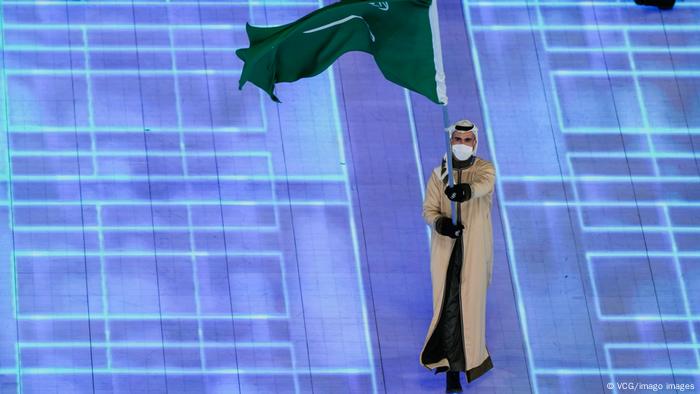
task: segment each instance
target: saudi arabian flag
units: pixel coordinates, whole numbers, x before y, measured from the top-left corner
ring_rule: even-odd
[[[279,102],[274,92],[276,82],[292,82],[301,78],[314,76],[325,70],[340,56],[349,51],[363,51],[372,55],[384,76],[390,81],[421,94],[438,104],[447,104],[447,100],[435,0],[394,0],[380,2],[356,0],[344,0],[317,10],[290,24],[272,27],[255,27],[247,24],[246,29],[251,47],[236,51],[237,56],[245,62],[239,83],[240,90],[248,80],[270,94],[273,100]]]

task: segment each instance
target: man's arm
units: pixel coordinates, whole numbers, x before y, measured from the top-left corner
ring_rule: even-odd
[[[488,194],[493,192],[494,188],[495,178],[495,170],[492,164],[487,162],[487,164],[481,172],[470,184],[472,193],[471,196],[472,199],[481,197]]]
[[[430,225],[433,230],[436,230],[435,225],[436,220],[442,216],[443,216],[440,210],[441,188],[440,181],[434,170],[432,172],[428,184],[426,187],[425,199],[424,199],[422,216],[427,224]]]

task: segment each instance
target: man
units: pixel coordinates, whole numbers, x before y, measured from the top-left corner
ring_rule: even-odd
[[[493,249],[491,210],[495,178],[495,171],[491,162],[476,156],[478,144],[478,129],[470,120],[462,120],[449,127],[451,142],[454,179],[454,187],[447,186],[447,175],[446,154],[441,165],[435,168],[430,177],[423,206],[423,219],[432,227],[431,246],[431,270],[433,301],[433,315],[420,357],[421,364],[436,373],[445,371],[447,383],[446,392],[462,392],[459,374],[463,370],[469,383],[494,367],[485,343],[485,316],[486,290],[492,279]],[[457,224],[451,222],[451,201],[456,202]]]

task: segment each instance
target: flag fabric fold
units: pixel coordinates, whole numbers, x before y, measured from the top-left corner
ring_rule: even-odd
[[[372,55],[381,72],[388,80],[423,95],[437,104],[447,104],[447,99],[435,0],[392,0],[386,1],[344,0],[319,9],[289,24],[271,27],[256,27],[246,23],[246,30],[250,44],[249,48],[239,49],[235,53],[244,63],[239,83],[239,90],[249,81],[269,94],[274,101],[280,102],[275,93],[275,84],[279,82],[292,82],[302,78],[315,76],[329,67],[338,57],[350,51],[361,51]]]

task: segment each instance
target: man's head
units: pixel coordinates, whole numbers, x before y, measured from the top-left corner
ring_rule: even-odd
[[[477,138],[478,129],[471,121],[464,119],[452,124],[447,130],[449,131],[453,154],[458,160],[465,160],[476,153],[478,143]]]
[[[461,144],[467,145],[474,148],[476,142],[476,138],[473,132],[469,131],[456,131],[452,133],[451,142],[452,145]]]

